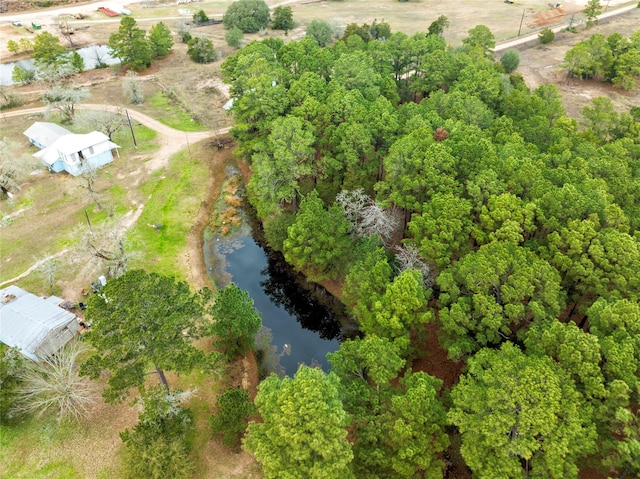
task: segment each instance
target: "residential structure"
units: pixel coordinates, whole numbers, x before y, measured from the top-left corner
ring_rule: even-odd
[[[53,296],[46,299],[28,292],[14,285],[12,285],[0,290],[0,341],[8,346],[17,348],[23,355],[34,361],[44,359],[54,354],[67,344],[78,332],[80,325],[76,315],[60,306],[64,301],[60,298]]]
[[[29,138],[30,143],[42,149],[33,155],[44,163],[51,172],[60,172],[65,171],[74,176],[78,176],[89,169],[98,168],[113,161],[112,149],[116,149],[116,154],[119,146],[109,140],[105,134],[95,131],[85,134],[74,134],[55,124],[42,122],[37,122],[23,133]]]

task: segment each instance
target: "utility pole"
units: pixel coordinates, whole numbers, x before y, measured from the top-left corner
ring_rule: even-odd
[[[126,115],[130,129],[134,145],[134,146],[137,150],[137,144],[132,126],[132,125],[128,111],[128,109],[125,109]]]
[[[525,15],[526,9],[523,9],[523,13],[522,15],[519,29],[518,34],[517,36],[519,37],[521,33],[522,26]]]

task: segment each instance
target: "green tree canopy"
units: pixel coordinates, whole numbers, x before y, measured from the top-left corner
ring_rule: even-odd
[[[130,68],[135,71],[143,70],[151,65],[151,50],[146,36],[146,32],[137,26],[136,20],[131,16],[123,16],[121,20],[118,31],[110,35],[107,45],[111,54],[120,60],[122,65]]]
[[[151,479],[186,479],[193,474],[194,465],[189,455],[193,442],[194,430],[192,415],[190,411],[181,405],[185,398],[183,393],[168,394],[163,388],[143,388],[141,394],[139,420],[137,426],[119,433],[126,449],[124,456],[124,479],[146,478]]]
[[[170,53],[173,46],[173,40],[171,31],[168,28],[163,22],[160,22],[149,29],[148,39],[152,57],[156,58],[163,57]]]
[[[479,48],[484,53],[491,53],[495,45],[495,37],[488,27],[482,25],[478,25],[468,31],[468,36],[462,40],[463,45],[468,48]]]
[[[240,29],[243,33],[253,33],[257,32],[261,29],[266,27],[270,20],[270,15],[269,8],[263,0],[237,0],[230,5],[223,16],[223,20],[224,26],[228,29],[236,27]]]
[[[350,466],[353,455],[347,439],[347,417],[338,394],[338,378],[333,374],[326,375],[323,371],[302,365],[293,378],[286,377],[282,380],[273,374],[260,383],[255,402],[263,422],[250,422],[244,444],[245,448],[253,454],[262,465],[267,479],[298,479],[353,478]]]
[[[456,357],[473,352],[483,346],[499,344],[516,333],[526,330],[530,322],[556,318],[564,306],[564,293],[560,287],[560,281],[557,271],[530,251],[510,243],[494,242],[481,247],[475,252],[470,253],[441,273],[437,280],[441,293],[439,297],[440,313],[439,318],[442,325],[443,338],[451,356]]]
[[[281,203],[292,203],[294,212],[297,210],[297,198],[300,193],[300,181],[305,177],[314,176],[314,169],[313,160],[315,151],[312,146],[315,140],[310,123],[295,116],[286,116],[273,121],[271,131],[264,147],[252,156],[254,173],[248,185],[250,193],[255,195],[262,200],[262,204],[258,209],[262,214],[275,211],[279,208]]]
[[[145,382],[149,366],[153,368],[165,388],[169,390],[165,370],[187,373],[206,359],[204,353],[192,344],[193,340],[202,336],[204,324],[203,296],[192,293],[186,283],[167,277],[132,269],[118,278],[110,281],[101,291],[99,295],[94,295],[89,299],[86,314],[86,321],[92,324],[91,330],[85,337],[96,350],[81,367],[81,373],[97,379],[104,370],[110,371],[108,387],[104,392],[105,399],[110,402],[117,402],[125,399],[131,388],[142,386]]]
[[[302,199],[295,222],[288,228],[288,238],[284,241],[283,250],[286,260],[300,270],[304,269],[311,280],[320,280],[326,278],[335,278],[343,273],[352,244],[352,240],[348,234],[350,226],[337,205],[326,210],[315,190]]]
[[[527,356],[511,343],[506,343],[498,350],[483,349],[468,360],[468,371],[451,391],[453,407],[448,414],[450,421],[459,429],[462,436],[461,452],[467,464],[478,477],[522,478],[529,477],[578,478],[578,461],[595,450],[595,429],[591,422],[591,410],[577,391],[572,381],[550,358],[543,356]]]
[[[328,45],[331,41],[333,33],[333,29],[327,22],[318,20],[312,20],[307,27],[306,31],[306,35],[312,37],[317,43],[321,47]]]
[[[60,39],[46,31],[36,35],[33,41],[33,53],[32,55],[37,65],[48,65],[60,62],[62,58],[67,52],[66,48],[60,44]]]
[[[272,23],[272,28],[278,30],[284,30],[285,34],[294,27],[294,22],[292,10],[290,6],[278,6],[273,10]]]
[[[248,292],[242,290],[232,282],[229,285],[219,291],[211,311],[213,321],[210,328],[210,332],[215,338],[215,343],[224,350],[226,356],[231,360],[239,354],[243,354],[253,348],[255,335],[262,325],[260,314],[256,310]]]
[[[255,407],[251,402],[248,394],[246,390],[239,387],[226,389],[216,400],[216,404],[219,409],[210,419],[212,430],[215,435],[221,434],[223,444],[229,447],[236,447],[240,446],[242,436],[245,433],[250,416],[255,413]]]

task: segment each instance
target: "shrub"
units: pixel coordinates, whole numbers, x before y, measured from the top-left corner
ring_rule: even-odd
[[[313,20],[308,26],[306,32],[307,36],[310,36],[315,39],[315,40],[321,48],[325,46],[331,41],[333,30],[329,24],[325,21]]]
[[[19,388],[21,382],[20,377],[20,372],[24,367],[25,359],[13,348],[9,348],[3,344],[0,344],[0,422],[5,425],[14,419],[14,405],[18,397],[17,389]]]
[[[218,56],[213,44],[212,41],[204,37],[193,37],[188,44],[188,50],[187,52],[191,59],[197,63],[210,63],[216,60]]]
[[[210,421],[214,434],[222,434],[222,444],[228,447],[239,447],[241,438],[245,431],[249,417],[254,413],[255,409],[249,398],[247,391],[239,387],[227,389],[218,399],[216,403],[219,409],[217,413],[210,417]]]
[[[36,78],[36,70],[23,68],[16,64],[12,72],[12,79],[15,83],[24,84],[29,84],[35,82]]]
[[[543,28],[545,29],[541,30],[538,36],[539,39],[542,44],[548,44],[552,42],[555,38],[555,35],[553,31],[549,28]]]
[[[270,20],[269,8],[263,0],[238,0],[230,5],[223,17],[224,26],[228,29],[235,27],[239,28],[243,33],[256,33],[262,28],[266,27]]]
[[[24,368],[19,373],[21,383],[17,390],[18,396],[17,410],[26,413],[36,413],[38,416],[50,411],[56,414],[58,421],[69,419],[78,420],[88,415],[89,407],[97,400],[97,393],[94,385],[90,379],[78,375],[77,357],[85,350],[81,343],[74,342],[68,345],[54,356],[36,363],[32,362],[26,363]]]
[[[287,6],[279,6],[274,9],[272,23],[272,28],[276,30],[284,30],[285,34],[294,27],[293,13],[291,7]]]
[[[225,33],[225,39],[228,45],[234,48],[239,48],[243,39],[243,33],[238,27],[233,27]]]
[[[209,21],[209,18],[203,10],[199,10],[198,12],[193,15],[193,18],[194,22],[199,23],[205,23]]]
[[[513,49],[508,49],[503,55],[500,60],[500,61],[506,72],[506,73],[510,73],[516,70],[519,64],[520,60],[518,51]]]

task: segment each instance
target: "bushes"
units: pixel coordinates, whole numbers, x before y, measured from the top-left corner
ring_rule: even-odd
[[[164,389],[158,388],[142,392],[141,411],[139,415],[139,422],[132,430],[126,429],[120,436],[126,448],[126,452],[124,460],[125,470],[124,478],[131,479],[145,478],[150,479],[185,479],[191,477],[194,467],[189,455],[193,443],[194,431],[191,412],[187,408],[180,407],[180,403],[187,399],[187,394],[183,393],[167,394]]]
[[[555,38],[555,35],[553,31],[549,28],[543,28],[545,29],[541,30],[538,36],[539,39],[542,44],[548,44],[552,42]]]
[[[209,18],[203,10],[199,10],[198,12],[193,15],[193,21],[199,24],[203,23],[207,23],[209,20]]]
[[[234,48],[239,48],[243,39],[243,33],[238,27],[233,27],[225,33],[225,39],[228,45]]]
[[[249,399],[247,391],[238,387],[239,388],[229,388],[219,397],[216,403],[219,408],[218,412],[211,417],[210,421],[214,434],[222,434],[222,444],[228,447],[238,447],[242,436],[246,430],[248,418],[255,412],[255,408]]]
[[[16,349],[10,348],[0,343],[0,423],[7,424],[14,419],[14,405],[18,398],[18,394],[17,390],[21,383],[20,376],[20,372],[24,367],[24,360]]]
[[[188,41],[188,50],[187,52],[191,59],[197,63],[211,63],[218,59],[218,55],[211,40],[204,37],[195,37]]]
[[[513,49],[508,49],[503,55],[500,60],[501,63],[504,68],[506,73],[511,73],[517,69],[520,60],[518,51]]]

